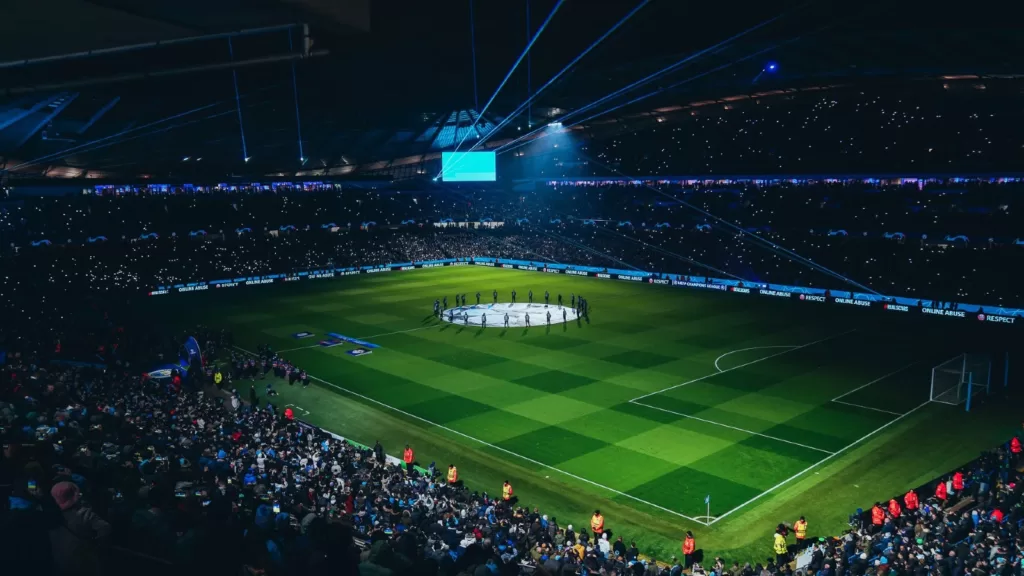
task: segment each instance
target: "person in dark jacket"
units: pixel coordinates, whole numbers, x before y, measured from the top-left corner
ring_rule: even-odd
[[[111,532],[111,526],[90,509],[81,504],[81,495],[78,486],[72,482],[65,481],[55,484],[51,490],[51,494],[62,514],[62,523],[50,530],[50,541],[56,575],[89,575],[101,573],[101,558]]]

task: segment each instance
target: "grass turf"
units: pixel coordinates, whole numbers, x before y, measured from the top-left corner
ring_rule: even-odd
[[[175,323],[215,320],[233,328],[238,346],[248,351],[265,342],[317,378],[309,390],[279,385],[279,404],[295,405],[303,419],[367,444],[380,439],[392,454],[411,442],[421,463],[456,464],[469,487],[496,493],[507,478],[523,501],[580,527],[600,507],[610,525],[663,559],[676,552],[683,531],[694,528],[703,549],[745,561],[769,555],[771,527],[807,514],[814,533],[837,533],[850,511],[934,477],[1006,438],[1006,407],[991,406],[967,415],[961,409],[927,403],[930,366],[956,353],[940,336],[821,306],[612,281],[484,268],[445,268],[161,299],[156,313]],[[591,321],[513,329],[468,327],[439,321],[429,314],[434,298],[481,292],[485,304],[495,288],[506,303],[514,287],[522,303],[531,288],[538,302],[544,292],[585,295],[591,303]],[[354,357],[345,353],[353,346],[319,347],[316,342],[330,331],[380,344],[369,356]],[[708,522],[704,496],[711,495],[711,527]],[[314,332],[314,339],[294,339],[297,332]],[[964,427],[945,425],[951,417]]]

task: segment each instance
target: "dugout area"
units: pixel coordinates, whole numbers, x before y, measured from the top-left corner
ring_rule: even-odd
[[[304,390],[277,383],[280,404],[297,406],[301,418],[366,444],[380,439],[390,451],[412,442],[421,465],[457,463],[466,484],[493,493],[508,476],[525,502],[583,521],[588,507],[611,511],[622,525],[644,526],[672,542],[673,531],[699,525],[724,550],[757,545],[735,535],[772,517],[816,513],[819,526],[834,523],[837,534],[844,515],[928,479],[1005,440],[1018,424],[1001,401],[979,401],[971,412],[929,401],[932,367],[963,350],[964,335],[949,334],[940,320],[923,324],[805,304],[605,280],[496,269],[462,267],[353,277],[312,285],[259,287],[226,295],[210,293],[160,300],[162,313],[180,323],[209,321],[210,311],[233,332],[240,351],[267,344],[309,372],[316,385]],[[558,325],[497,329],[440,322],[430,311],[435,298],[479,291],[487,303],[494,288],[505,303],[514,287],[521,301],[528,292],[586,296],[591,305],[590,318]],[[319,346],[317,338],[336,332],[377,344],[372,355],[348,355],[349,346]],[[316,338],[295,339],[303,331]]]

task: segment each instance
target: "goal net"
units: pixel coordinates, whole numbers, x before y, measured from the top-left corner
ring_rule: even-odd
[[[973,396],[990,393],[991,358],[984,354],[961,354],[932,368],[932,373],[930,401],[953,405],[967,403],[969,408],[969,399]]]

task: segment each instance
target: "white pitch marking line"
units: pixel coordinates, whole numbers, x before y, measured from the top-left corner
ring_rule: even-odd
[[[319,343],[314,345],[306,346],[288,349],[280,350],[277,351],[277,353],[282,353],[299,350],[314,348],[319,347]]]
[[[902,413],[897,412],[874,407],[870,406],[837,400],[832,400],[831,402],[873,411],[890,414],[898,416],[902,416]]]
[[[834,452],[816,447],[754,431],[690,415],[655,406],[649,405],[634,401],[629,401],[632,403],[667,413],[730,429],[749,434],[781,442],[832,455]]]
[[[412,332],[436,327],[438,325],[431,325],[427,326],[423,326],[410,329],[391,332],[356,338],[360,340],[367,340],[396,334]],[[319,344],[289,349],[279,350],[276,352],[281,353],[306,349],[319,347]]]
[[[309,374],[310,378],[330,386],[350,395],[357,397],[390,410],[473,441],[485,446],[502,452],[539,466],[602,489],[674,515],[691,521],[700,522],[699,520],[656,504],[646,501],[624,492],[611,488],[544,463],[495,445],[397,408],[391,406],[362,394],[347,389]],[[256,354],[234,345],[234,348],[251,355]]]
[[[844,332],[792,348],[758,359],[724,370],[713,373],[688,381],[637,397],[630,400],[630,403],[671,390],[707,379],[714,376],[735,370],[764,361],[785,354],[833,339],[837,338],[856,331],[856,329],[852,329]]]
[[[854,441],[836,452],[815,463],[787,479],[786,479],[736,507],[720,515],[710,522],[712,524],[721,520],[736,511],[750,504],[819,466],[859,444],[892,425],[927,405],[931,402],[930,400],[923,403]]]
[[[719,366],[719,361],[725,357],[732,354],[751,350],[764,349],[787,348],[796,348],[800,345],[774,345],[772,346],[756,346],[727,352],[718,357],[714,362],[715,369],[720,372],[724,371]]]
[[[419,327],[409,329],[390,332],[368,336],[360,337],[356,339],[363,340],[369,340],[369,339],[392,335],[417,331],[431,328],[435,328],[439,325],[433,324]]]
[[[833,403],[842,398],[887,378],[905,370],[919,363],[919,361],[915,361],[893,371],[867,383],[845,393],[832,399]]]

